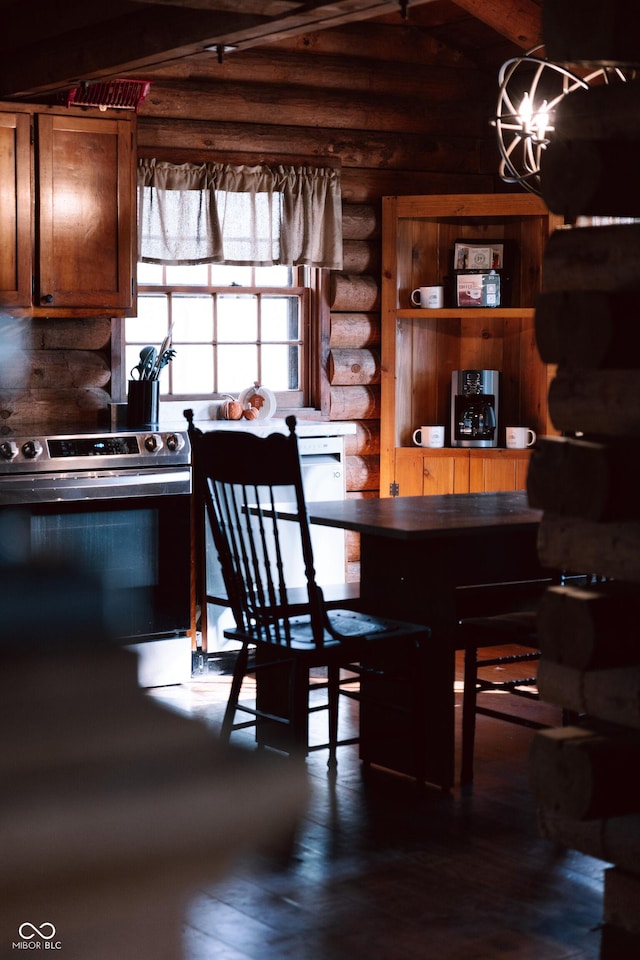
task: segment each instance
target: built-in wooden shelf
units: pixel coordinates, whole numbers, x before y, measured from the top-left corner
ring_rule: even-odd
[[[505,450],[505,425],[528,425],[540,436],[555,432],[548,414],[547,396],[552,370],[540,360],[535,337],[535,303],[542,284],[543,257],[549,235],[563,221],[550,214],[542,200],[531,194],[501,194],[383,197],[383,218],[381,426],[380,495],[460,492],[464,489],[517,489],[525,486],[529,451]],[[461,369],[491,369],[500,371],[499,420],[497,448],[452,448],[450,432],[451,372]],[[494,308],[452,306],[453,247],[460,238],[476,242],[503,241],[513,253],[508,286],[503,292],[506,305]],[[446,424],[445,453],[412,445],[413,430],[425,424]],[[445,288],[445,306],[441,309],[427,309],[411,306],[411,290],[436,283]]]

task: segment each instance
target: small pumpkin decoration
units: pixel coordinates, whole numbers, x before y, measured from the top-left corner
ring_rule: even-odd
[[[276,408],[276,398],[274,393],[266,387],[261,386],[260,381],[254,381],[253,386],[248,388],[241,392],[239,399],[243,407],[243,416],[245,416],[247,407],[254,408],[257,412],[257,418],[262,419],[268,419],[274,415]],[[247,419],[256,419],[251,416]]]
[[[259,418],[260,412],[258,408],[249,404],[242,412],[243,417],[248,420],[254,420]]]
[[[220,415],[222,419],[231,420],[240,420],[243,415],[243,407],[241,402],[231,397],[224,400],[220,409]]]

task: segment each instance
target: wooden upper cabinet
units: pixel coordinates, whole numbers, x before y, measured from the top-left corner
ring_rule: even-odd
[[[15,112],[0,112],[0,305],[7,307],[28,306],[31,302],[32,272],[31,195],[31,171],[30,118],[28,114]]]
[[[1,174],[3,203],[0,236],[12,238],[15,223],[16,266],[3,265],[0,299],[3,305],[29,308],[24,311],[34,316],[122,316],[134,312],[134,283],[136,226],[135,179],[135,119],[133,115],[104,116],[95,110],[80,114],[68,109],[30,107],[18,115],[20,132],[25,121],[32,131],[32,151],[17,167],[15,182],[22,170],[31,171],[30,219],[6,216],[4,211],[19,207],[16,201],[10,206],[10,162],[3,144]],[[10,270],[22,279],[25,270],[28,265],[28,290],[21,286],[19,296],[9,299]],[[9,133],[3,125],[0,130],[9,142]],[[0,113],[4,124],[12,114]],[[15,197],[23,196],[14,182]]]
[[[380,496],[524,488],[530,451],[505,450],[505,424],[529,426],[540,436],[555,432],[549,418],[547,400],[550,370],[540,359],[535,338],[534,305],[542,284],[543,256],[550,233],[562,223],[561,218],[552,216],[541,199],[525,193],[383,197]],[[450,448],[451,372],[462,369],[494,369],[500,371],[498,448]],[[490,241],[501,243],[510,255],[508,296],[496,307],[457,307],[453,290],[453,251],[457,239],[491,247]],[[412,445],[413,430],[424,424],[445,424],[445,449],[429,450]],[[411,304],[411,293],[416,287],[443,284],[446,298],[442,309],[422,309]]]
[[[35,302],[42,306],[127,308],[132,302],[132,219],[135,214],[132,190],[133,153],[131,123],[121,119],[94,119],[65,115],[37,115],[37,180],[39,192],[39,211],[36,236],[39,268],[37,273]]]

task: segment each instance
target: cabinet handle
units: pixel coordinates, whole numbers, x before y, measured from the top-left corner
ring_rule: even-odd
[[[50,304],[54,302],[54,298],[52,294],[48,294],[41,297],[41,302],[46,304]]]

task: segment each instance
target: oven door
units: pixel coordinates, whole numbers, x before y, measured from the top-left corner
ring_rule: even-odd
[[[98,575],[103,585],[104,619],[114,638],[124,643],[155,640],[186,635],[192,632],[191,549],[191,477],[189,468],[141,471],[117,477],[105,470],[76,476],[21,477],[3,478],[0,484],[0,506],[15,513],[20,533],[18,546],[21,562],[59,561]]]

